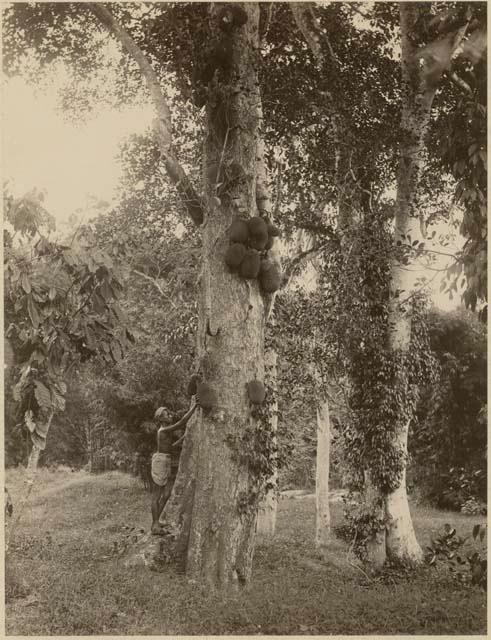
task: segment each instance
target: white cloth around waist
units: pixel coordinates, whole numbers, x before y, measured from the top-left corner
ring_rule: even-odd
[[[152,455],[151,473],[152,479],[155,484],[159,486],[164,486],[167,482],[171,474],[171,455],[163,453],[156,453]]]

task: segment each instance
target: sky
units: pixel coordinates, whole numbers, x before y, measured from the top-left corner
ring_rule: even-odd
[[[130,134],[142,132],[149,126],[152,116],[152,109],[143,107],[128,108],[118,111],[107,108],[98,110],[92,119],[83,124],[77,125],[64,120],[57,106],[55,92],[43,93],[36,92],[20,78],[14,78],[4,83],[2,106],[2,158],[3,178],[11,180],[11,189],[17,197],[35,187],[45,191],[45,206],[59,222],[66,220],[79,208],[85,209],[90,195],[109,201],[114,197],[121,174],[121,167],[117,157],[119,144]]]
[[[131,134],[143,132],[150,125],[153,115],[151,105],[130,107],[118,111],[109,107],[98,109],[90,120],[80,124],[65,120],[57,105],[56,91],[43,93],[36,91],[21,78],[14,78],[4,82],[2,106],[2,156],[3,180],[7,179],[14,196],[20,196],[34,187],[45,191],[45,207],[55,218],[59,224],[68,221],[71,214],[89,209],[91,197],[111,202],[116,195],[121,172],[121,166],[117,157],[119,145]],[[433,302],[440,308],[451,309],[459,305],[460,295],[451,300],[439,291],[441,275],[437,274],[431,286]],[[429,279],[435,275],[434,271],[420,271],[417,275],[424,275]],[[446,258],[438,260],[438,268],[445,266]],[[59,81],[53,85],[55,89],[64,81],[60,75]]]

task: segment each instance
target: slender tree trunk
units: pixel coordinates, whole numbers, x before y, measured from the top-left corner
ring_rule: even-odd
[[[316,547],[323,550],[328,546],[330,535],[329,481],[330,459],[330,418],[328,401],[325,400],[317,406],[317,442],[316,465]]]
[[[278,473],[276,465],[270,481],[274,486],[267,491],[259,508],[257,524],[257,532],[265,536],[274,536],[276,528],[277,510],[278,503],[277,494],[277,486]],[[275,350],[271,348],[266,350],[265,363],[269,373],[272,385],[276,388],[277,371],[277,354]],[[276,442],[276,437],[278,421],[278,413],[277,415],[278,405],[276,398],[272,406],[271,427]]]
[[[7,551],[13,542],[15,534],[22,516],[24,512],[35,482],[39,459],[42,449],[38,445],[33,442],[27,465],[23,488],[23,492],[19,501],[14,506],[14,511],[15,515],[9,527],[6,539],[6,547]],[[53,417],[52,412],[47,419],[47,427],[41,430],[43,433],[47,433]]]

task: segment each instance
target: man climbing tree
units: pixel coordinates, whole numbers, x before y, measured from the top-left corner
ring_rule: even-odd
[[[269,427],[252,408],[262,393],[250,398],[248,388],[263,389],[264,371],[264,326],[272,294],[279,284],[278,268],[267,255],[266,245],[271,246],[270,204],[265,156],[260,147],[264,132],[260,87],[260,5],[253,3],[215,4],[155,4],[144,9],[127,4],[47,4],[12,6],[8,29],[13,47],[20,37],[30,39],[31,26],[37,25],[44,34],[35,46],[43,59],[53,59],[53,47],[47,43],[53,35],[56,42],[55,51],[66,52],[78,34],[85,34],[78,44],[87,50],[91,47],[86,35],[91,29],[95,35],[109,31],[138,70],[146,84],[156,112],[155,129],[162,165],[181,198],[182,206],[193,223],[200,228],[202,244],[196,369],[202,377],[197,392],[200,408],[186,431],[178,474],[160,519],[168,556],[184,564],[187,575],[221,589],[233,589],[250,581],[257,506],[261,497],[262,475],[269,473],[269,464],[257,467],[254,435]],[[200,111],[199,122],[203,122],[203,171],[199,190],[180,165],[173,145],[171,111],[163,89],[169,70],[177,75],[176,89],[184,100],[191,100]],[[79,48],[74,66],[81,60]],[[90,54],[97,56],[97,44]],[[13,26],[18,17],[21,27]]]
[[[151,530],[153,535],[162,535],[163,531],[159,519],[170,496],[177,473],[180,451],[177,447],[183,439],[184,433],[175,440],[175,432],[186,427],[187,423],[195,411],[198,405],[195,403],[182,418],[175,423],[168,426],[161,426],[157,432],[157,452],[153,454],[151,468],[152,490],[152,525]],[[164,424],[171,421],[172,417],[167,407],[160,407],[155,414],[155,419]]]

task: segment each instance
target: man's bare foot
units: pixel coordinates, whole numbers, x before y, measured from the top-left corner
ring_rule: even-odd
[[[165,535],[165,531],[163,527],[163,526],[158,523],[153,523],[151,529],[151,534],[154,535],[158,535],[162,536]]]

